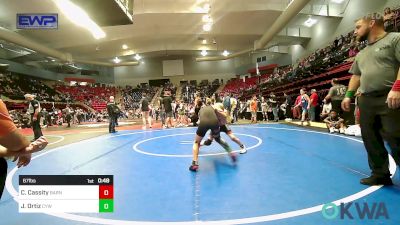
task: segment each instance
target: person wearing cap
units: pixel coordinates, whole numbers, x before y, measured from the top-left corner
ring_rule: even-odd
[[[41,129],[40,122],[40,113],[41,109],[39,101],[35,100],[35,95],[29,94],[25,94],[24,96],[25,98],[28,102],[28,111],[31,117],[31,124],[34,134],[34,139],[31,141],[34,141],[43,136]]]
[[[18,129],[13,122],[5,105],[0,98],[0,199],[4,188],[5,181],[7,176],[7,162],[4,157],[14,157],[14,161],[18,160],[17,165],[19,167],[27,166],[30,162],[32,153],[39,151],[45,148],[48,143],[45,137],[43,136],[31,143],[18,131]]]

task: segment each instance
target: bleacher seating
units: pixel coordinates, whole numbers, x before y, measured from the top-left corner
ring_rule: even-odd
[[[248,78],[245,78],[243,82],[243,79],[235,78],[228,81],[224,88],[221,92],[222,95],[226,93],[240,94],[247,90],[252,89],[257,86],[258,78],[259,77],[252,77]]]
[[[149,86],[139,86],[135,88],[134,88],[130,86],[126,86],[125,88],[121,89],[121,94],[123,98],[122,101],[123,101],[123,105],[126,110],[134,109],[138,109],[139,108],[139,104],[142,98],[142,93],[146,93],[148,98],[151,99],[153,98],[156,92],[156,88]]]
[[[70,95],[74,101],[78,101],[82,102],[91,107],[97,111],[101,111],[105,109],[109,96],[115,96],[116,92],[116,87],[105,87],[93,85],[81,86],[72,86],[60,85],[56,85],[55,88],[58,91]]]
[[[336,78],[343,81],[349,80],[351,76],[348,72],[352,63],[351,61],[346,61],[350,56],[350,52],[353,54],[366,46],[365,42],[357,45],[352,41],[352,31],[344,35],[342,35],[325,48],[317,50],[309,56],[299,61],[298,65],[294,66],[291,65],[277,68],[270,74],[265,74],[260,77],[252,77],[245,82],[231,81],[226,88],[226,92],[238,91],[242,93],[242,97],[247,99],[254,95],[267,95],[273,91],[277,96],[282,96],[284,92],[290,95],[297,95],[300,88],[324,90],[329,88],[331,79]],[[262,82],[258,84],[253,81],[258,79]]]
[[[181,100],[186,103],[191,103],[194,101],[196,92],[197,93],[202,97],[209,97],[213,96],[215,92],[216,92],[220,85],[218,80],[214,80],[213,82],[201,82],[200,85],[193,85],[185,84],[187,85],[182,85],[181,90]]]
[[[400,30],[400,8],[398,7],[393,9],[387,8],[386,8],[383,14],[385,22],[385,30],[388,32],[399,32]]]
[[[53,101],[60,98],[60,100],[65,101],[65,97],[64,99],[63,96],[58,96],[55,90],[49,87],[43,83],[43,80],[25,75],[15,74],[0,74],[0,93],[5,96],[11,99],[18,100],[24,100],[24,94],[28,93],[36,95],[36,99],[40,101]]]

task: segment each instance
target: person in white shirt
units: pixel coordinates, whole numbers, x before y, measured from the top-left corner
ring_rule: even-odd
[[[322,120],[323,120],[327,117],[328,117],[330,112],[332,109],[332,105],[330,100],[328,99],[324,99],[323,101],[324,103],[322,111],[320,114],[321,121]]]
[[[263,97],[262,96],[262,101],[261,105],[262,113],[264,121],[267,121],[268,123],[268,107],[269,107],[267,102],[265,98]]]

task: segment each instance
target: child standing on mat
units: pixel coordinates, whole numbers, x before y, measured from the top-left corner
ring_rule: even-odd
[[[301,119],[301,123],[302,127],[304,125],[304,121],[307,119],[307,125],[310,126],[310,119],[309,117],[307,118],[307,113],[310,108],[310,99],[308,95],[307,95],[305,90],[301,88],[300,93],[301,98],[300,102],[294,107],[300,107],[302,108]]]

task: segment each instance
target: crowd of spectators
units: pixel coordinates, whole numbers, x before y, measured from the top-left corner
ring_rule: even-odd
[[[58,93],[53,89],[48,86],[41,80],[29,76],[9,73],[7,74],[0,74],[0,93],[5,96],[11,99],[19,100],[23,100],[26,93],[34,94],[39,101],[54,102],[54,101],[65,102],[69,101],[70,99],[68,95]]]
[[[200,95],[200,97],[204,97],[211,96],[216,92],[220,85],[219,80],[217,79],[210,83],[204,81],[199,84],[200,85],[190,84],[183,84],[181,87],[181,100],[185,103],[191,103],[195,100],[196,94]]]
[[[400,8],[394,9],[390,9],[392,8],[388,7],[384,9],[383,15],[385,30],[388,32],[399,32],[400,28]]]
[[[121,105],[122,110],[128,111],[131,110],[135,111],[139,109],[140,105],[140,102],[142,98],[143,93],[146,93],[149,98],[152,99],[156,93],[156,88],[148,85],[139,85],[135,87],[133,87],[128,85],[123,88],[119,88],[120,94],[121,92],[122,99],[120,99]]]
[[[277,97],[278,104],[271,104],[270,96],[257,95],[252,99],[248,96],[252,96],[258,93],[269,93],[270,89],[294,82],[300,81],[312,76],[321,74],[327,72],[331,68],[353,60],[357,53],[363,49],[367,44],[366,42],[356,42],[353,36],[353,31],[336,38],[334,41],[324,48],[318,49],[307,57],[300,60],[293,65],[284,66],[275,68],[272,74],[265,74],[260,76],[248,77],[244,79],[235,78],[228,82],[222,93],[240,93],[241,97],[238,105],[240,118],[250,119],[252,100],[257,103],[258,120],[270,120],[274,119],[273,111],[275,107],[279,114],[279,119],[301,119],[301,108],[295,107],[301,100],[301,96],[297,94],[281,96]],[[329,89],[313,90],[310,89],[307,96],[312,96],[313,102],[308,117],[314,121],[326,121],[332,119],[330,113],[332,106],[329,100],[325,101],[326,96],[330,93]],[[399,24],[400,9],[393,10],[387,7],[384,13],[385,27],[387,32],[399,31]],[[345,124],[350,121],[341,118],[343,112],[334,107],[335,114],[332,116],[337,116]],[[353,120],[350,124],[354,124]]]
[[[57,84],[53,87],[58,91],[68,96],[69,100],[73,102],[77,101],[82,102],[88,106],[93,108],[98,111],[104,110],[109,97],[110,96],[115,96],[116,92],[116,88],[109,85],[99,84],[95,84],[79,85],[79,82],[74,85]]]

